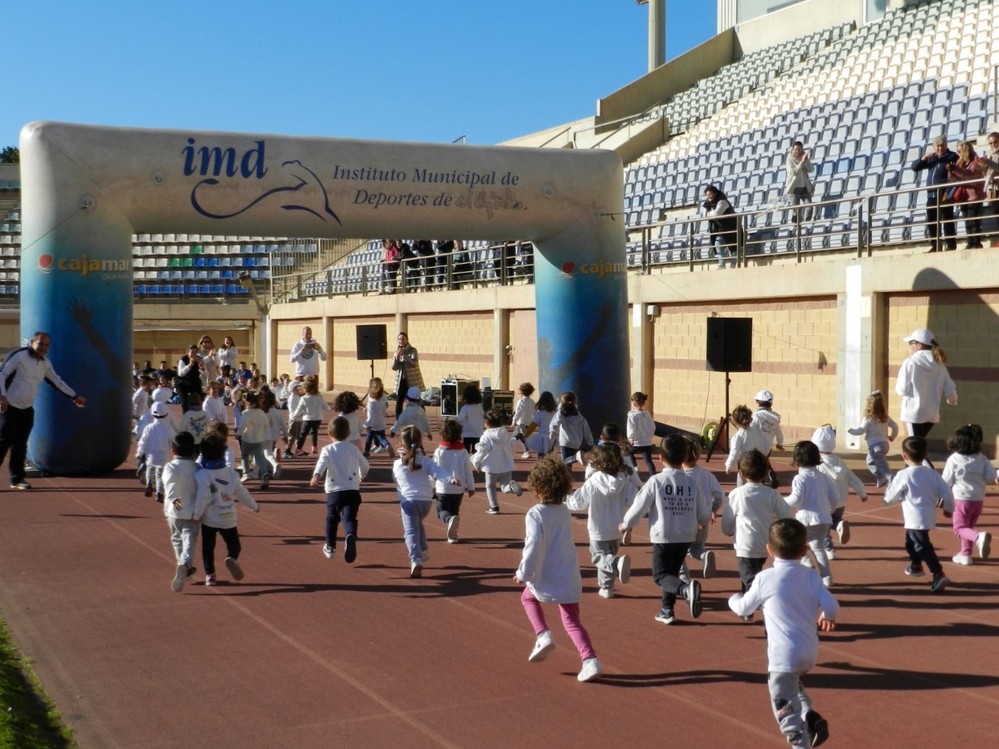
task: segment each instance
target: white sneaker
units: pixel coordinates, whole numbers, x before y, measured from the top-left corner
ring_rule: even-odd
[[[958,554],[952,557],[953,563],[964,566],[968,566],[972,565],[973,561],[971,555],[966,555]]]
[[[835,560],[836,558],[836,551],[833,547],[833,549],[827,549],[827,558],[831,560]]]
[[[172,580],[171,586],[173,591],[178,593],[182,591],[187,581],[188,573],[187,565],[181,563],[177,565],[174,578]]]
[[[224,564],[234,580],[239,581],[244,578],[244,573],[236,559],[231,557],[225,557]]]
[[[695,580],[691,580],[687,585],[686,598],[690,608],[692,618],[698,618],[701,614],[702,610],[701,593],[701,588],[699,582]]]
[[[580,682],[587,682],[597,677],[601,674],[601,667],[599,661],[595,658],[590,658],[583,661],[581,670],[577,676],[577,680]]]
[[[523,494],[523,490],[516,481],[512,480],[509,483],[501,487],[502,491],[506,493],[512,494],[519,497]]]
[[[323,552],[327,559],[332,559],[335,555],[336,551],[335,547],[332,547],[328,545],[324,545]]]
[[[632,534],[633,528],[628,528],[623,534],[621,541],[621,545],[627,546],[631,544]]]
[[[581,450],[575,454],[575,459],[580,465],[585,466],[584,458],[584,454]]]
[[[372,454],[376,454],[382,452],[384,449],[381,445],[377,444],[372,447],[371,452]]]
[[[453,515],[448,519],[447,526],[447,542],[453,544],[459,542],[458,533],[460,518],[458,515]]]
[[[801,564],[806,567],[810,568],[813,566],[810,557],[806,555],[802,559]]]
[[[410,578],[422,578],[422,565],[417,562],[412,562],[411,565]]]
[[[825,588],[830,588],[834,585],[832,576],[822,577],[822,582]]]
[[[981,559],[987,559],[990,557],[991,545],[991,533],[987,532],[980,532],[976,540],[975,545]]]
[[[620,555],[615,561],[615,567],[618,579],[622,584],[626,584],[629,582],[631,573],[631,561],[629,555]]]
[[[714,576],[715,570],[715,560],[713,552],[708,550],[703,553],[702,560],[702,576],[706,579]]]
[[[614,590],[607,588],[602,588],[598,590],[598,595],[606,599],[610,599],[614,597]]]
[[[550,631],[546,630],[538,635],[533,649],[528,658],[529,662],[539,662],[546,659],[555,646]]]
[[[205,578],[204,585],[207,586],[216,586],[216,578],[215,574],[207,574]]]
[[[521,455],[522,460],[523,459],[529,459],[530,457],[530,452],[528,451],[524,451]]]
[[[840,540],[840,543],[845,545],[849,543],[850,535],[850,526],[848,520],[841,520],[837,525],[836,529]]]
[[[272,472],[272,478],[276,480],[280,478],[282,466],[279,462],[274,468]]]

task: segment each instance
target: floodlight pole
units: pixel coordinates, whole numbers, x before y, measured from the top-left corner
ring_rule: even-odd
[[[636,0],[638,5],[649,5],[648,28],[648,72],[652,72],[665,63],[665,35],[666,15],[665,0]]]

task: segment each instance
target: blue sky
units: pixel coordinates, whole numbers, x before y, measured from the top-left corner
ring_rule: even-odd
[[[647,66],[647,9],[630,0],[472,0],[264,1],[189,0],[161,3],[92,0],[85,2],[17,0],[4,9],[5,88],[0,115],[0,146],[16,145],[22,124],[39,119],[111,125],[448,143],[463,135],[473,144],[491,144],[593,114],[596,100],[644,74]],[[716,4],[710,0],[667,0],[667,56],[669,60],[713,36]]]

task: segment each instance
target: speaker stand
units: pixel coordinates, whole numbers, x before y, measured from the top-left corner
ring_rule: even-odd
[[[370,369],[371,379],[375,379],[375,360],[371,358],[370,363]]]
[[[727,452],[729,445],[730,399],[730,388],[731,382],[729,370],[725,371],[725,412],[723,416],[719,418],[719,425],[714,438],[708,448],[706,455],[706,462],[710,460],[714,451],[719,443],[723,433],[725,434],[724,448]]]

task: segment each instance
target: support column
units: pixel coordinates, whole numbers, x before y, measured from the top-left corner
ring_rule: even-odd
[[[860,423],[867,397],[871,391],[885,385],[877,383],[876,356],[878,345],[877,325],[882,316],[875,314],[872,296],[863,290],[863,267],[860,263],[846,267],[844,291],[838,298],[837,303],[840,333],[838,337],[836,367],[838,401],[836,405],[835,425],[839,434],[838,443],[854,450],[862,449],[862,438],[847,434],[847,429]]]

